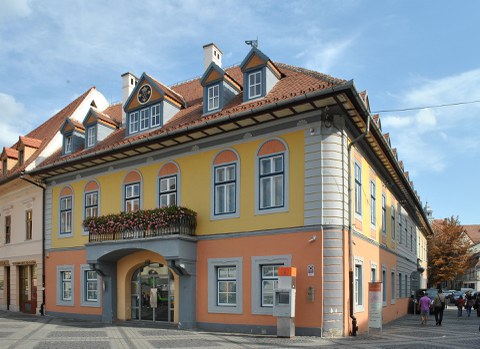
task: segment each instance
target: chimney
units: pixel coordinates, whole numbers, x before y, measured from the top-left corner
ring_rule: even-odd
[[[126,126],[126,114],[123,108],[124,108],[126,102],[136,85],[139,79],[132,74],[128,72],[121,75],[122,79],[122,125]]]
[[[222,51],[213,43],[208,44],[203,46],[204,54],[204,71],[206,70],[211,63],[212,62],[216,63],[219,67],[222,67],[222,60],[221,62],[222,55]]]

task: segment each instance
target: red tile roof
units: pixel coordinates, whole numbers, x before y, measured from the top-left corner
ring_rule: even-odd
[[[463,225],[464,229],[466,233],[474,243],[475,244],[480,243],[480,225]]]
[[[3,150],[2,155],[5,154],[7,158],[18,159],[18,152],[17,150],[12,148],[4,147]]]
[[[20,166],[17,164],[7,172],[6,176],[0,177],[0,184],[9,180],[20,174],[20,172],[26,168],[29,164],[33,162],[49,143],[58,131],[65,120],[67,118],[72,114],[95,87],[91,87],[85,92],[60,111],[36,128],[27,134],[24,138],[41,140],[41,144],[32,156],[31,156]],[[20,140],[11,147],[17,149]]]
[[[192,80],[172,86],[170,89],[185,100],[187,107],[182,109],[167,123],[161,128],[130,136],[125,139],[125,125],[120,129],[115,131],[105,139],[94,147],[82,150],[67,156],[63,156],[58,152],[44,161],[40,167],[63,163],[71,159],[102,151],[112,150],[120,146],[158,135],[189,127],[212,120],[273,103],[293,98],[310,92],[328,89],[337,86],[344,85],[348,81],[335,78],[328,75],[302,68],[279,63],[275,64],[284,76],[278,81],[271,91],[263,98],[243,103],[243,93],[240,93],[234,98],[221,111],[203,116],[203,88],[200,83],[200,78]],[[238,66],[226,69],[226,73],[243,86],[243,74]],[[110,115],[111,111],[106,110],[102,113]]]
[[[24,144],[24,145],[32,148],[36,148],[38,149],[42,143],[42,140],[33,138],[26,137],[20,136],[19,141],[20,142]]]

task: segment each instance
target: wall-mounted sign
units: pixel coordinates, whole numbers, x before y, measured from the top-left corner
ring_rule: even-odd
[[[315,268],[313,264],[311,264],[307,266],[307,276],[314,276],[315,272]]]

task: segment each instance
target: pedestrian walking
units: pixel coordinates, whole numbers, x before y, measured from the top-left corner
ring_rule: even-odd
[[[428,316],[429,314],[431,302],[430,298],[427,295],[425,291],[419,301],[421,317],[421,325],[427,325]]]
[[[462,316],[463,308],[465,303],[463,297],[460,295],[457,301],[456,306],[457,304],[458,313],[458,317],[460,317]]]
[[[446,300],[441,289],[438,289],[437,295],[434,297],[433,302],[433,306],[436,324],[436,326],[441,326],[443,318],[443,314],[445,306]]]
[[[480,317],[480,292],[477,292],[473,308],[475,309],[477,313],[477,317]]]
[[[466,312],[468,317],[470,317],[472,308],[474,304],[474,300],[472,295],[471,294],[467,294],[466,297],[465,306]]]

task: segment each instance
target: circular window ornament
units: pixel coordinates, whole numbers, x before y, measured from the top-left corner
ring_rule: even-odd
[[[144,104],[148,102],[152,94],[152,90],[150,85],[146,84],[139,89],[139,90],[137,94],[137,98],[139,103],[142,104]]]

